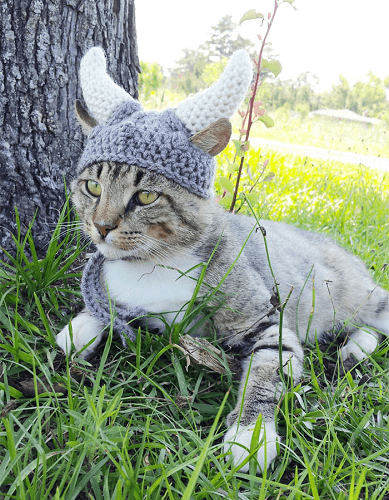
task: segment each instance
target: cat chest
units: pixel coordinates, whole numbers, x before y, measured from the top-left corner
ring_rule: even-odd
[[[143,261],[129,261],[121,260],[105,262],[103,272],[104,285],[108,286],[110,297],[120,304],[130,307],[140,307],[151,313],[171,312],[180,310],[192,297],[201,268],[199,267],[185,275],[181,275],[200,263],[199,258],[192,257],[175,261],[175,268],[164,267]]]

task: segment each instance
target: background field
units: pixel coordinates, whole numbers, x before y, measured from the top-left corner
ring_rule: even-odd
[[[322,117],[307,116],[303,118],[287,109],[282,108],[269,113],[275,121],[274,127],[267,129],[260,122],[253,130],[252,138],[258,137],[266,139],[294,144],[324,148],[330,150],[343,151],[365,155],[380,156],[389,158],[389,126],[384,122],[380,125],[367,126],[363,124],[343,121]]]

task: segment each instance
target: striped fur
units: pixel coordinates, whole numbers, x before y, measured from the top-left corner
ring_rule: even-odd
[[[221,341],[227,350],[240,354],[242,359],[242,380],[237,406],[227,419],[226,451],[231,450],[235,463],[246,457],[254,425],[259,415],[263,417],[262,434],[267,436],[257,455],[259,472],[275,458],[277,435],[274,421],[275,395],[280,382],[279,349],[279,308],[275,300],[274,281],[267,259],[262,231],[257,230],[255,219],[225,212],[212,200],[202,199],[154,172],[133,166],[104,163],[87,168],[73,183],[73,200],[86,232],[107,259],[104,279],[109,283],[110,296],[125,305],[142,307],[151,312],[181,310],[194,288],[196,273],[179,281],[176,268],[185,271],[199,263],[208,261],[212,251],[216,250],[207,270],[205,280],[208,286],[217,286],[237,257],[246,239],[251,234],[233,269],[224,280],[221,290],[225,295],[227,303],[216,311],[213,319]],[[282,370],[296,382],[301,378],[303,363],[303,343],[322,339],[340,325],[350,338],[340,351],[347,366],[355,356],[360,361],[374,350],[383,334],[389,333],[389,294],[373,282],[363,264],[356,258],[325,237],[271,221],[260,221],[266,236],[273,271],[276,278],[282,303],[291,294],[284,313],[282,336]],[[72,327],[77,350],[95,336],[98,344],[104,324],[87,329],[84,319]],[[137,196],[141,190],[159,194],[157,199],[149,205],[140,205]],[[88,180],[100,183],[102,190],[101,197],[92,197],[85,187]],[[66,350],[69,343],[69,331],[65,328],[58,336],[58,344]],[[122,260],[125,256],[136,260]],[[313,293],[315,297],[315,306],[313,310]],[[248,470],[248,464],[241,469]]]

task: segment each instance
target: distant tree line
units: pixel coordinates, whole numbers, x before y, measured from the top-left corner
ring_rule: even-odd
[[[338,84],[334,84],[329,92],[316,93],[315,89],[319,81],[315,75],[308,71],[293,80],[274,79],[271,74],[264,73],[262,83],[258,93],[258,98],[265,103],[267,109],[273,110],[283,107],[299,112],[301,116],[306,116],[310,111],[327,108],[336,109],[348,109],[360,114],[384,119],[389,122],[389,103],[387,96],[389,89],[389,76],[384,81],[370,72],[364,81],[360,81],[351,86],[345,77],[340,75]],[[142,71],[139,84],[139,91],[142,98],[148,99],[152,93],[157,93],[162,86],[175,93],[187,95],[197,92],[207,87],[215,81],[223,70],[228,59],[236,50],[244,48],[254,57],[258,55],[254,52],[254,45],[251,41],[240,36],[236,31],[236,25],[232,20],[232,16],[228,15],[220,19],[219,23],[211,28],[211,32],[207,40],[195,50],[183,49],[183,56],[176,62],[176,66],[169,70],[169,77],[164,77],[163,68],[156,63],[141,63]],[[269,60],[278,59],[271,44],[267,44],[265,48],[264,57]]]
[[[315,92],[315,77],[309,72],[301,74],[296,80],[287,80],[263,81],[259,93],[260,98],[268,108],[275,109],[282,107],[288,107],[304,115],[316,109],[348,109],[362,115],[380,118],[389,121],[389,102],[387,98],[387,92],[389,88],[389,78],[382,80],[370,72],[365,81],[358,81],[352,87],[344,76],[339,76],[340,84],[332,84],[332,90],[320,93]]]

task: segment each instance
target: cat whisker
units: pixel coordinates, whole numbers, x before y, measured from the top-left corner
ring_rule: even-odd
[[[66,238],[70,232],[66,231],[59,233],[56,237],[51,237],[51,241],[57,242],[56,243]],[[88,236],[81,232],[79,236],[79,241],[82,246],[87,245],[87,243],[90,243],[90,239]],[[47,248],[49,244],[49,243],[44,247]],[[73,238],[76,238],[75,234]],[[74,239],[70,240],[73,241],[73,240]]]
[[[176,268],[176,264],[174,260],[166,251],[166,244],[164,245],[157,240],[146,235],[141,235],[144,243],[146,246],[142,249],[149,258],[157,259],[159,264],[160,263],[171,266]]]
[[[51,238],[55,240],[53,241],[57,241],[62,239],[69,235],[72,236],[72,234],[75,238],[75,231],[78,229],[82,229],[81,225],[77,227],[66,227],[58,233],[54,238],[54,236]],[[81,236],[85,236],[82,232],[81,235]]]
[[[147,235],[141,235],[144,239],[149,241],[149,243],[154,247],[152,248],[157,248],[162,251],[165,252],[168,250],[169,254],[164,253],[164,256],[165,255],[169,258],[169,255],[170,255],[174,255],[177,256],[177,248],[172,248],[171,245],[161,241],[151,236]],[[180,255],[189,257],[193,255],[192,254],[190,250],[182,249],[180,249],[179,254]]]
[[[174,264],[174,263],[171,258],[162,251],[158,249],[155,247],[151,247],[146,244],[146,245],[139,247],[138,250],[142,255],[143,258],[146,258],[151,260],[155,262],[155,264],[167,264],[167,263],[171,265]]]

